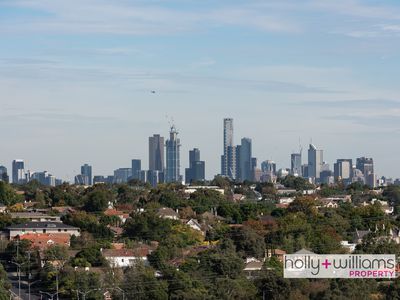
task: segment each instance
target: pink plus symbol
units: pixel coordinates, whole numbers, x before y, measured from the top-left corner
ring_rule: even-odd
[[[328,259],[327,258],[324,263],[322,263],[323,266],[327,269],[329,269],[327,268],[333,264],[329,263]]]

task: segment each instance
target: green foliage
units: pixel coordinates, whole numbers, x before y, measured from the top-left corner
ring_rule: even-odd
[[[265,246],[264,238],[258,234],[252,229],[247,227],[242,227],[244,228],[240,228],[232,230],[229,236],[231,237],[235,244],[237,252],[242,255],[243,258],[250,257],[260,258],[260,259],[264,258],[265,254],[266,244]]]
[[[112,240],[114,235],[105,223],[99,223],[96,216],[82,211],[71,213],[65,216],[63,220],[66,224],[77,227],[84,231],[92,233],[95,238],[108,240]]]
[[[3,181],[0,181],[0,203],[2,203],[8,206],[14,205],[15,204],[19,202],[23,202],[24,198],[20,195],[17,195],[16,191],[13,189],[11,185]]]
[[[44,251],[44,260],[47,261],[66,261],[68,258],[68,248],[67,250],[66,246],[60,245],[53,245]]]
[[[78,253],[77,252],[76,258],[81,259],[83,259],[90,263],[91,267],[100,267],[106,265],[106,262],[100,250],[94,247],[90,247],[90,248],[83,249],[83,250]]]
[[[287,188],[294,189],[298,191],[308,190],[313,188],[314,186],[308,182],[305,178],[300,177],[296,177],[292,175],[289,175],[284,178],[280,180],[280,183],[284,185]]]
[[[94,186],[85,196],[85,202],[84,209],[88,212],[102,212],[106,210],[108,206],[109,202],[113,202],[114,201],[114,197],[111,191],[107,189],[103,186]]]
[[[125,274],[125,279],[123,283],[122,287],[126,294],[127,299],[148,300],[146,299],[163,300],[168,300],[168,294],[167,289],[168,287],[167,282],[159,280],[155,277],[155,269],[147,268],[140,264],[127,270]]]
[[[178,222],[173,220],[161,218],[157,216],[155,212],[147,211],[148,212],[134,214],[126,223],[124,227],[124,236],[135,240],[156,241],[160,241],[164,239],[167,234],[171,231],[173,225],[178,224]]]

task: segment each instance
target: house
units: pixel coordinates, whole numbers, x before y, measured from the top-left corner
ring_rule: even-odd
[[[7,206],[5,204],[1,203],[0,204],[0,213],[5,213],[7,210]]]
[[[193,219],[191,219],[185,224],[194,230],[199,231],[203,233],[203,229],[202,227],[197,220]]]
[[[347,241],[341,241],[341,246],[347,250],[348,250],[349,253],[353,253],[356,249],[357,244],[351,243],[350,243]]]
[[[129,214],[125,213],[121,211],[119,211],[115,209],[107,209],[104,213],[104,215],[109,216],[116,216],[120,219],[122,224],[125,224],[128,218],[129,218]]]
[[[285,261],[284,260],[284,255],[288,254],[286,252],[286,251],[279,249],[270,249],[266,251],[266,258],[270,258],[275,257],[281,262]]]
[[[353,244],[360,245],[358,244],[362,244],[364,238],[372,232],[370,230],[366,231],[362,231],[356,230],[356,231],[353,237]]]
[[[255,273],[256,273],[260,272],[263,268],[264,264],[264,262],[254,258],[247,258],[245,264],[245,266],[243,270],[247,275],[247,277],[248,279],[254,277]]]
[[[72,213],[76,211],[75,209],[69,206],[60,206],[58,207],[52,207],[52,210],[60,214],[61,215],[67,215],[68,213]]]
[[[217,186],[187,186],[184,191],[184,193],[189,194],[189,195],[198,191],[205,190],[212,190],[218,192],[223,195],[225,194],[225,190],[224,189]]]
[[[339,204],[336,202],[332,200],[328,199],[320,199],[319,201],[321,205],[319,207],[327,208],[331,208],[335,209],[339,208]]]
[[[170,208],[167,208],[163,207],[165,208],[160,208],[157,213],[157,215],[161,218],[175,220],[179,220],[179,216],[178,212],[177,212]]]
[[[144,264],[148,264],[148,259],[147,257],[152,251],[150,247],[144,245],[134,249],[106,249],[102,250],[102,254],[104,258],[108,261],[111,266],[117,268],[126,268],[134,266],[138,262],[143,262]]]
[[[16,237],[16,239],[23,240],[27,240],[31,241],[31,244],[32,248],[39,248],[39,250],[45,250],[50,247],[54,245],[60,245],[68,247],[70,246],[70,241],[71,237],[69,234],[59,233],[55,234],[45,233],[28,233]]]
[[[295,198],[293,197],[283,197],[278,200],[279,204],[292,204],[290,203],[294,202]]]
[[[65,233],[71,235],[80,236],[80,229],[72,226],[66,225],[60,222],[26,222],[28,223],[16,224],[12,225],[8,227],[4,230],[7,232],[9,240],[13,239],[17,236],[19,236],[30,233],[34,234],[37,233],[47,233],[56,234]]]
[[[391,228],[389,231],[389,236],[390,240],[396,243],[396,244],[400,244],[400,232],[399,228]]]
[[[242,194],[233,194],[233,201],[235,202],[239,202],[245,200],[246,197]]]
[[[45,214],[38,212],[11,212],[10,214],[13,220],[14,219],[24,219],[28,220],[32,222],[61,222],[61,220],[60,216],[53,216]]]

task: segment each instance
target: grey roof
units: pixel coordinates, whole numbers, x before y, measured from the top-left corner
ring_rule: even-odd
[[[315,255],[315,253],[310,251],[306,249],[301,249],[301,250],[295,253],[296,254],[311,255]]]
[[[44,214],[40,212],[11,212],[10,215],[14,218],[20,217],[21,218],[28,218],[32,217],[33,218],[37,217],[50,218],[60,218],[59,216],[55,216]]]
[[[20,229],[76,229],[78,230],[79,228],[64,224],[60,222],[29,222],[25,223],[12,225],[6,228],[7,229],[11,230]]]

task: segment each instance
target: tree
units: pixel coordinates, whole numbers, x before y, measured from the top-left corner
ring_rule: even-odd
[[[235,229],[231,231],[230,235],[235,244],[237,251],[242,254],[243,257],[249,257],[262,258],[265,256],[265,252],[266,246],[263,237],[258,234],[250,228],[243,227],[245,228],[241,228]]]
[[[47,261],[59,261],[64,262],[68,259],[69,255],[68,254],[68,250],[66,246],[60,245],[53,245],[44,251],[44,260]]]
[[[234,279],[239,278],[243,272],[244,264],[243,260],[237,255],[233,241],[229,239],[224,239],[220,244],[218,248],[210,250],[200,253],[199,257],[200,263],[200,270],[206,273],[213,273],[217,275],[224,276]]]
[[[106,262],[100,250],[94,247],[92,247],[84,249],[77,254],[76,257],[77,258],[85,259],[88,263],[89,262],[92,267],[100,267],[106,265]]]
[[[22,202],[23,200],[23,196],[19,195],[17,195],[16,191],[7,183],[3,181],[0,181],[0,203],[4,203],[5,205],[10,206],[15,204],[18,202]]]
[[[291,212],[301,212],[305,214],[306,215],[313,216],[317,214],[316,201],[314,197],[308,196],[304,196],[300,197],[296,197],[296,198],[289,206],[288,211]]]
[[[86,195],[86,199],[85,203],[84,208],[87,212],[102,212],[106,210],[108,206],[109,202],[113,202],[113,196],[111,192],[112,191],[107,190],[104,188],[95,188],[95,189],[91,191]]]
[[[155,277],[155,270],[151,268],[146,268],[141,264],[137,264],[136,266],[131,268],[126,271],[125,275],[125,279],[123,283],[122,287],[126,294],[127,299],[145,300],[149,299],[160,300],[168,299],[167,287],[167,283],[163,281],[159,280]]]

